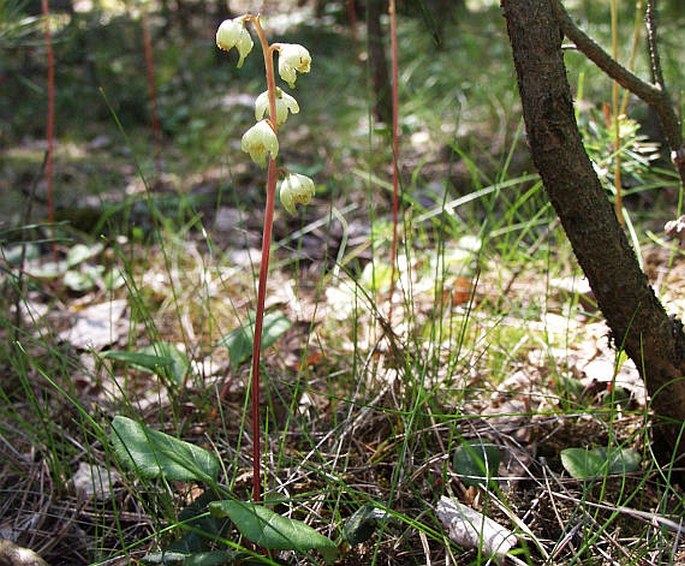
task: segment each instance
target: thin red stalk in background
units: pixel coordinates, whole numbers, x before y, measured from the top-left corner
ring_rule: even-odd
[[[45,165],[46,186],[47,196],[48,222],[52,225],[54,221],[53,180],[54,125],[55,87],[55,80],[54,57],[49,17],[49,11],[48,0],[42,0],[42,12],[45,22],[45,40],[47,52],[48,78],[47,76],[48,88],[48,105],[46,130],[47,150]],[[56,261],[57,250],[55,241],[53,239],[52,246],[52,251]]]
[[[394,291],[398,241],[399,203],[399,173],[398,168],[399,146],[398,121],[399,111],[398,76],[398,51],[395,0],[389,0],[389,11],[391,34],[392,103],[392,136],[393,158],[393,177],[392,181],[393,191],[392,209],[393,233],[391,252],[391,276],[389,296],[390,303],[388,319],[392,323],[392,296]]]
[[[162,172],[162,148],[161,129],[158,116],[157,101],[154,60],[152,43],[146,14],[142,13],[141,20],[148,87],[148,93],[150,105],[151,119],[151,124],[155,148],[155,163],[156,183],[161,182]]]
[[[355,44],[355,50],[356,52],[357,40],[356,28],[357,26],[357,16],[356,11],[355,0],[347,0],[347,13],[348,21],[350,26],[353,43]]]
[[[266,199],[262,243],[262,250],[258,288],[252,358],[251,385],[251,409],[253,444],[253,499],[256,503],[262,500],[261,488],[261,454],[260,445],[261,441],[260,422],[260,367],[262,334],[267,281],[268,275],[277,179],[277,165],[274,159],[270,157],[267,172]],[[269,45],[258,16],[248,18],[253,23],[261,44],[264,57],[265,68],[270,114],[270,123],[275,133],[279,134],[276,119],[276,87],[273,61],[274,51]],[[228,392],[228,383],[221,390],[220,398],[225,398]]]

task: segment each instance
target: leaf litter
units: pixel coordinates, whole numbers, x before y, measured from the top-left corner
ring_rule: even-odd
[[[408,325],[401,289],[392,297],[394,324],[387,327],[388,305],[378,300],[384,287],[370,275],[338,272],[321,291],[315,281],[298,281],[286,266],[273,274],[269,308],[283,323],[264,359],[271,380],[274,426],[281,428],[288,419],[300,418],[309,431],[290,430],[285,456],[291,464],[277,471],[282,490],[293,495],[328,489],[324,477],[307,470],[310,459],[323,460],[333,476],[355,478],[372,497],[387,498],[397,452],[404,440],[394,415],[403,412],[408,372],[422,367],[422,360],[437,360],[434,369],[426,374],[426,386],[432,400],[423,410],[428,421],[397,485],[391,512],[411,517],[424,517],[436,499],[443,476],[459,498],[437,500],[437,520],[454,543],[470,552],[506,553],[515,547],[515,538],[529,538],[571,541],[556,551],[557,559],[572,548],[573,539],[560,517],[572,517],[583,496],[581,484],[573,484],[564,473],[561,453],[566,448],[594,449],[609,444],[606,428],[587,412],[561,409],[568,402],[601,406],[620,386],[630,393],[619,409],[626,413],[617,434],[627,442],[642,420],[631,415],[645,407],[644,389],[634,366],[609,352],[605,326],[563,312],[567,289],[552,299],[547,313],[527,320],[515,312],[493,319],[484,308],[498,300],[497,282],[488,275],[496,267],[484,265],[476,282],[470,259],[458,248],[450,256],[450,268],[459,273],[459,258],[463,256],[463,272],[441,289],[434,259],[417,258],[400,263],[400,289],[413,288],[413,323]],[[222,306],[223,296],[249,297],[252,284],[240,261],[208,271],[200,259],[167,273],[160,250],[154,245],[147,250],[146,291],[164,343],[181,345],[188,362],[183,409],[195,425],[188,439],[217,434],[217,414],[202,408],[203,391],[230,381],[230,393],[223,411],[228,422],[240,422],[248,377],[243,344],[230,359],[221,338],[231,334],[244,337],[250,310],[249,299]],[[74,297],[64,294],[60,339],[87,358],[91,352],[128,351],[155,357],[151,364],[166,364],[145,340],[141,327],[131,320],[132,308],[122,288],[108,301],[97,291]],[[91,381],[84,399],[110,413],[124,395],[133,395],[133,403],[148,422],[155,422],[179,402],[151,375],[132,367],[95,364],[86,373]],[[481,487],[467,485],[453,464],[455,432],[467,441],[498,446],[503,462],[487,476],[503,489],[510,506],[508,515],[495,508],[483,509]],[[422,534],[403,532],[385,511],[374,511],[378,527],[368,530],[344,556],[348,563],[364,563],[375,543],[389,553],[396,545],[410,563],[444,555],[445,545],[433,539],[419,544]],[[75,500],[61,503],[77,518],[82,512],[75,499],[115,500],[126,509],[124,484],[103,462],[80,462],[71,478]],[[204,307],[189,300],[183,306],[191,317],[192,334],[174,321],[170,287],[196,289],[199,280],[207,291]],[[447,335],[443,342],[415,339],[416,328],[428,328],[435,315],[436,295],[447,305],[440,320]],[[515,332],[524,321],[528,334],[502,348],[505,372],[490,365],[499,347],[495,332]],[[519,276],[506,301],[529,301],[538,282]],[[457,359],[453,356],[456,332],[468,314],[470,350]],[[191,311],[212,313],[214,332],[204,333]],[[217,448],[228,452],[238,444],[237,430],[229,429]],[[344,376],[352,375],[353,355],[363,365],[362,380],[351,385]],[[344,505],[341,516],[350,519],[367,504],[360,501]],[[633,515],[620,513],[621,532],[634,533]],[[198,241],[183,242],[187,257],[200,258]],[[325,531],[329,522],[314,513],[312,523]],[[314,452],[306,440],[311,433],[319,438]],[[339,468],[341,454],[350,454],[346,470]],[[553,554],[553,544],[541,542],[545,553]],[[248,483],[236,482],[237,489],[248,490]],[[33,312],[44,304],[37,296]],[[299,376],[306,376],[306,386],[298,385]],[[24,517],[31,507],[28,501],[23,508]]]

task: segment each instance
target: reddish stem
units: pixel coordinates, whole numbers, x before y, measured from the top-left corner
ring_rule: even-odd
[[[392,209],[393,233],[391,252],[391,278],[389,296],[390,305],[388,318],[392,323],[392,297],[394,289],[398,239],[399,205],[399,173],[398,168],[399,146],[398,121],[399,111],[398,76],[398,54],[397,33],[395,0],[389,0],[389,10],[391,34],[392,104],[392,136],[393,158],[393,177],[392,181],[393,191]]]
[[[253,499],[256,503],[262,500],[261,488],[261,454],[260,445],[261,441],[260,422],[260,368],[262,333],[271,244],[277,177],[277,165],[276,160],[270,157],[267,172],[266,199],[262,243],[262,250],[259,279],[253,343],[251,380],[251,408],[253,447]],[[276,134],[278,133],[276,114],[276,87],[273,61],[274,49],[269,44],[260,22],[259,16],[247,16],[246,19],[252,22],[259,37],[263,52],[270,111],[270,124]],[[228,392],[228,384],[225,384],[219,396],[224,399]]]
[[[42,14],[45,20],[45,40],[47,52],[48,78],[48,106],[46,131],[47,149],[47,153],[45,167],[48,215],[48,222],[54,225],[53,179],[54,126],[55,84],[54,56],[50,26],[48,0],[42,0]],[[56,261],[57,250],[55,241],[53,239],[52,246],[52,251]]]
[[[153,50],[147,18],[144,12],[141,17],[141,24],[142,28],[148,87],[148,94],[150,103],[151,121],[152,130],[155,147],[155,162],[156,182],[160,183],[162,175],[162,163],[161,159],[162,153],[161,145],[162,145],[160,122],[158,116],[157,99]]]
[[[253,450],[253,499],[257,502],[261,501],[260,430],[260,366],[262,333],[267,282],[271,245],[277,175],[277,167],[275,159],[270,159],[267,174],[267,193],[262,242],[262,252],[258,287],[257,308],[255,323],[252,362],[252,381],[251,386],[252,418]]]

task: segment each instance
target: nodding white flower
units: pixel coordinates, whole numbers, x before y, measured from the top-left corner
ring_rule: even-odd
[[[304,73],[310,71],[311,57],[307,49],[298,44],[277,44],[279,51],[278,69],[280,77],[289,84],[290,88],[294,88],[297,72]]]
[[[280,192],[280,199],[282,204],[286,211],[292,215],[296,214],[295,204],[308,204],[311,200],[315,193],[315,185],[311,178],[301,174],[293,173],[289,173],[281,183]]]
[[[284,92],[280,88],[276,87],[276,121],[279,126],[285,122],[289,113],[295,114],[299,113],[300,109],[298,104],[295,98]],[[268,112],[270,115],[269,105],[268,90],[258,96],[255,102],[255,116],[257,120],[261,120]]]
[[[241,142],[241,148],[244,152],[249,153],[253,161],[264,168],[266,164],[267,153],[272,159],[276,159],[279,149],[279,144],[278,139],[273,129],[267,120],[261,120],[244,133]]]
[[[233,47],[237,48],[240,58],[236,67],[241,68],[247,55],[251,52],[254,44],[250,35],[245,26],[243,18],[224,20],[220,25],[216,34],[216,43],[219,48],[226,51],[230,51]]]

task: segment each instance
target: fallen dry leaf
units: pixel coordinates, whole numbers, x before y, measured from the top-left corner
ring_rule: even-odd
[[[516,536],[508,529],[477,511],[451,498],[442,496],[437,507],[437,515],[443,525],[447,529],[449,537],[460,546],[466,549],[476,549],[480,547],[485,554],[500,556],[507,554],[517,542]]]
[[[92,466],[86,462],[80,462],[78,469],[71,479],[72,486],[77,496],[84,498],[92,496],[99,500],[104,500],[110,497],[112,489],[112,484],[118,482],[121,478],[120,474],[115,470],[106,468],[101,466]]]
[[[76,321],[72,328],[64,331],[59,334],[60,339],[68,342],[74,347],[81,350],[92,349],[98,351],[118,341],[121,336],[125,333],[128,325],[121,324],[128,302],[124,300],[116,300],[99,304],[88,307],[79,312],[76,317]]]

